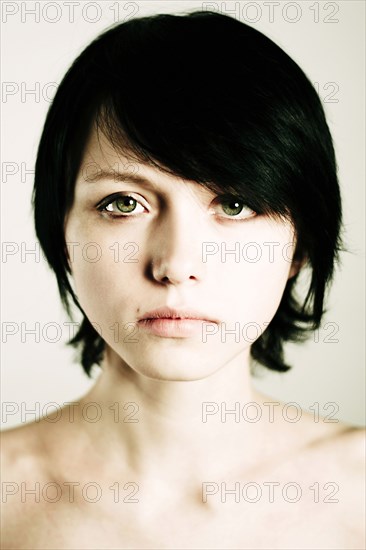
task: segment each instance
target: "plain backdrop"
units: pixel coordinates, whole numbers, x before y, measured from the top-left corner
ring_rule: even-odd
[[[365,51],[364,36],[365,5],[363,1],[309,2],[206,2],[161,0],[132,2],[73,2],[35,2],[2,2],[2,148],[1,222],[2,240],[2,307],[2,362],[1,367],[3,428],[34,420],[33,409],[39,416],[51,402],[60,406],[83,395],[94,381],[87,378],[80,365],[73,361],[74,351],[64,345],[68,337],[67,318],[61,307],[54,276],[37,250],[31,207],[32,175],[38,142],[47,110],[56,88],[74,58],[100,32],[119,20],[162,12],[171,13],[210,8],[234,15],[265,33],[288,52],[316,85],[323,102],[336,149],[344,207],[345,239],[349,252],[343,254],[328,301],[328,309],[321,328],[307,344],[286,346],[286,357],[294,369],[284,375],[263,370],[255,382],[256,387],[273,397],[286,402],[295,402],[307,410],[319,409],[321,414],[334,414],[334,418],[356,425],[364,425],[364,337],[365,331],[364,298],[364,153],[365,149],[364,134]]]

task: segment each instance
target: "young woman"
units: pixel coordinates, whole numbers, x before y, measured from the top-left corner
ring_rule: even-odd
[[[102,372],[92,389],[79,403],[62,408],[54,419],[47,418],[3,433],[4,548],[93,549],[107,548],[324,549],[363,548],[362,450],[364,432],[341,423],[318,423],[308,414],[285,410],[283,405],[253,390],[250,373],[254,361],[277,371],[289,370],[283,354],[283,342],[302,340],[320,325],[324,309],[324,296],[341,249],[341,201],[332,141],[319,97],[301,69],[280,48],[258,31],[222,13],[196,11],[187,15],[161,15],[134,19],[107,30],[85,49],[64,76],[47,116],[37,155],[34,194],[35,225],[39,241],[58,282],[61,298],[69,313],[71,297],[84,318],[71,343],[81,350],[80,360],[87,375],[98,364]],[[300,299],[295,288],[302,269],[310,273],[309,293]]]

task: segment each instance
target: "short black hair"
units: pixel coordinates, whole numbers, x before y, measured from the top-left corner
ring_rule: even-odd
[[[74,61],[62,80],[47,114],[37,154],[33,195],[36,234],[49,264],[55,273],[62,302],[71,317],[70,296],[84,316],[76,336],[67,343],[81,350],[80,363],[90,377],[93,364],[101,364],[105,343],[84,313],[70,285],[64,226],[65,217],[73,203],[75,183],[86,142],[93,124],[104,133],[115,147],[131,153],[136,159],[215,191],[245,196],[245,203],[257,213],[290,220],[296,232],[295,258],[307,260],[305,265],[312,271],[307,296],[300,301],[295,291],[298,274],[288,280],[278,310],[266,330],[251,346],[251,358],[271,369],[284,372],[290,368],[284,361],[283,342],[302,341],[321,324],[327,287],[332,279],[342,246],[342,211],[334,148],[322,105],[314,87],[299,66],[275,43],[256,29],[231,17],[215,11],[194,11],[181,14],[162,14],[137,18],[112,26],[90,43]]]

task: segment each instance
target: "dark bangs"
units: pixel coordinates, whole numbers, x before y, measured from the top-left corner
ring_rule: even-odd
[[[292,216],[296,211],[295,194],[301,180],[308,171],[310,158],[306,158],[306,171],[298,164],[305,151],[315,141],[309,128],[312,119],[322,113],[320,102],[312,86],[301,70],[278,46],[255,30],[231,18],[212,12],[195,12],[184,18],[171,15],[161,15],[129,21],[111,29],[93,42],[74,64],[73,76],[80,79],[80,87],[86,91],[80,98],[79,109],[86,110],[88,122],[95,116],[98,126],[117,150],[132,152],[137,160],[149,163],[171,174],[203,184],[214,191],[232,193],[241,196],[249,207],[261,214]]]

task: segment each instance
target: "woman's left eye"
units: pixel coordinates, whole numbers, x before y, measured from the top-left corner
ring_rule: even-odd
[[[131,217],[131,214],[134,215],[142,213],[146,209],[135,198],[129,195],[122,195],[118,194],[120,195],[108,197],[100,203],[97,207],[99,211],[107,213],[113,217]],[[137,205],[140,207],[140,211],[136,210]]]
[[[235,220],[241,220],[251,218],[256,216],[256,212],[251,209],[245,204],[243,200],[232,196],[226,196],[222,197],[217,197],[217,201],[220,205],[225,214],[230,218],[232,218]],[[240,213],[241,217],[237,217]]]

